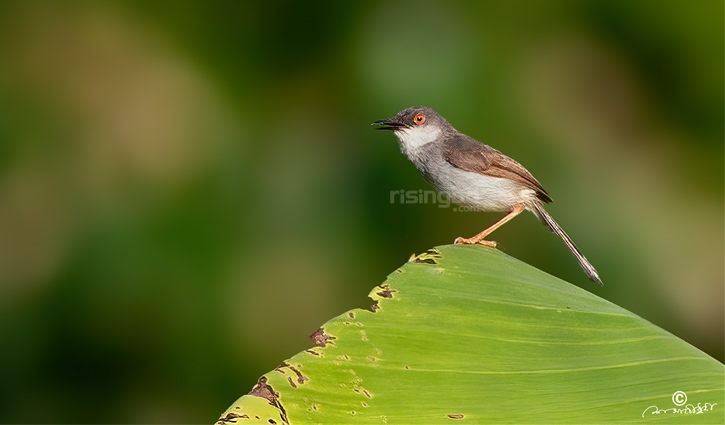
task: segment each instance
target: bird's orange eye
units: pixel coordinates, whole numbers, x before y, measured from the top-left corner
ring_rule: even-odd
[[[425,117],[423,114],[417,114],[414,118],[414,122],[419,125],[423,124],[424,123],[426,118]]]

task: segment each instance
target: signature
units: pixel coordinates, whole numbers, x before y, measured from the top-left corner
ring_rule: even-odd
[[[645,414],[649,411],[650,414],[665,414],[669,413],[680,414],[701,414],[713,410],[713,408],[717,403],[698,403],[697,406],[691,404],[681,407],[677,407],[666,409],[660,409],[656,406],[650,406],[643,411],[642,417],[644,418]]]

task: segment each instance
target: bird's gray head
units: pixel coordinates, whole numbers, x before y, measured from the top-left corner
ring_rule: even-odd
[[[433,109],[426,106],[409,107],[399,112],[394,116],[390,118],[377,121],[371,124],[379,126],[378,129],[385,129],[392,130],[399,140],[405,151],[413,150],[428,143],[438,140],[444,133],[456,131],[445,119],[436,113]]]

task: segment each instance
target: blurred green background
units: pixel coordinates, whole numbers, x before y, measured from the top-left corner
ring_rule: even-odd
[[[264,373],[311,344],[307,337],[328,319],[352,308],[370,306],[367,292],[413,253],[477,233],[502,214],[466,213],[434,205],[390,203],[390,191],[431,189],[399,150],[393,134],[373,131],[368,124],[412,105],[429,104],[460,130],[516,158],[539,179],[555,200],[549,209],[599,271],[606,285],[603,289],[588,281],[562,242],[527,213],[494,234],[505,252],[617,303],[723,360],[724,217],[723,156],[723,1],[564,0],[548,1],[327,1],[203,2],[145,1],[2,2],[0,6],[0,411],[0,422],[107,423],[210,423]]]

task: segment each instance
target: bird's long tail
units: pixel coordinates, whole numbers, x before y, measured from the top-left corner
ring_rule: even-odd
[[[544,224],[553,232],[560,236],[576,258],[584,271],[591,281],[598,283],[602,286],[604,286],[596,270],[576,246],[569,236],[564,231],[554,220],[543,207],[542,203],[538,201],[535,201],[530,204],[531,210],[543,224]]]

